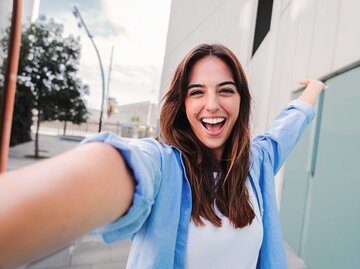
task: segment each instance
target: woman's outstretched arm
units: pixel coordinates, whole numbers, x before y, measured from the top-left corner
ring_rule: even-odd
[[[128,169],[123,159],[117,150],[104,143],[88,143],[66,153],[24,168],[0,176],[0,269],[12,268],[45,255],[80,237],[96,227],[113,221],[124,214],[131,205],[134,188],[134,182],[132,174]]]
[[[258,149],[262,149],[270,159],[274,174],[276,174],[302,134],[307,125],[311,122],[315,114],[313,109],[319,96],[325,85],[321,81],[313,79],[300,81],[300,84],[302,84],[306,87],[300,97],[296,100],[291,101],[288,106],[286,106],[272,123],[264,135],[257,136],[253,141],[254,146],[259,145]]]
[[[318,80],[314,79],[307,79],[309,80],[304,80],[300,81],[300,84],[304,85],[306,88],[298,99],[299,100],[306,102],[315,107],[316,102],[321,92],[325,87],[325,84],[322,82]]]

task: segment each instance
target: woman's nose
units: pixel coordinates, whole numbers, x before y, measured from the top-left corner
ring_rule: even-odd
[[[206,102],[205,107],[207,111],[212,112],[216,112],[220,107],[218,95],[215,93],[211,92],[207,94]]]

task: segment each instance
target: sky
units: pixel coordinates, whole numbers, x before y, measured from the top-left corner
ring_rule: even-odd
[[[111,80],[109,87],[109,96],[114,97],[119,105],[147,101],[158,102],[161,74],[165,51],[171,0],[158,0],[154,1],[144,0],[120,0],[116,1],[106,0],[64,0],[60,1],[48,0],[41,0],[39,14],[51,18],[64,25],[64,36],[72,35],[80,37],[82,46],[79,75],[85,84],[90,86],[90,94],[86,99],[89,108],[100,109],[102,88],[99,63],[93,46],[84,29],[78,27],[78,23],[72,12],[73,6],[77,5],[85,22],[94,38],[102,59],[105,75],[105,81],[107,85],[112,47],[114,47]]]

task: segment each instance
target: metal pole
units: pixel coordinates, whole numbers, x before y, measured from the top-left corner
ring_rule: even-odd
[[[113,56],[114,46],[112,46],[110,60],[109,70],[108,75],[107,85],[106,96],[107,110],[108,112],[109,106],[109,100],[110,96],[109,94],[110,88],[111,76],[112,68]]]
[[[76,6],[74,6],[74,8],[73,13],[75,17],[79,19],[80,23],[84,28],[95,49],[99,62],[101,75],[102,83],[102,97],[101,106],[99,123],[99,127],[98,132],[101,132],[102,126],[102,121],[104,108],[105,90],[105,79],[103,66],[99,51],[93,39],[93,35],[90,32],[81,15],[79,8]]]
[[[0,174],[6,172],[8,158],[13,112],[15,96],[17,76],[19,59],[21,38],[21,14],[22,4],[21,0],[13,0],[13,7],[11,25],[8,46],[8,52],[3,91],[1,99],[0,114]]]

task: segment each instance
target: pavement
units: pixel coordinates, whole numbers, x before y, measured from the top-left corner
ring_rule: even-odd
[[[104,244],[100,238],[91,236],[85,236],[44,258],[26,265],[21,266],[16,269],[82,269],[121,269],[126,268],[126,263],[131,243],[130,241],[124,241],[108,245]],[[39,143],[40,155],[45,158],[54,156],[76,147],[81,139],[80,137],[66,137],[58,136],[40,135]],[[9,152],[8,171],[23,167],[39,161],[31,157],[34,153],[34,141],[11,147]],[[303,261],[293,252],[288,244],[286,244],[286,251],[288,259],[288,263],[289,269],[308,269]]]

